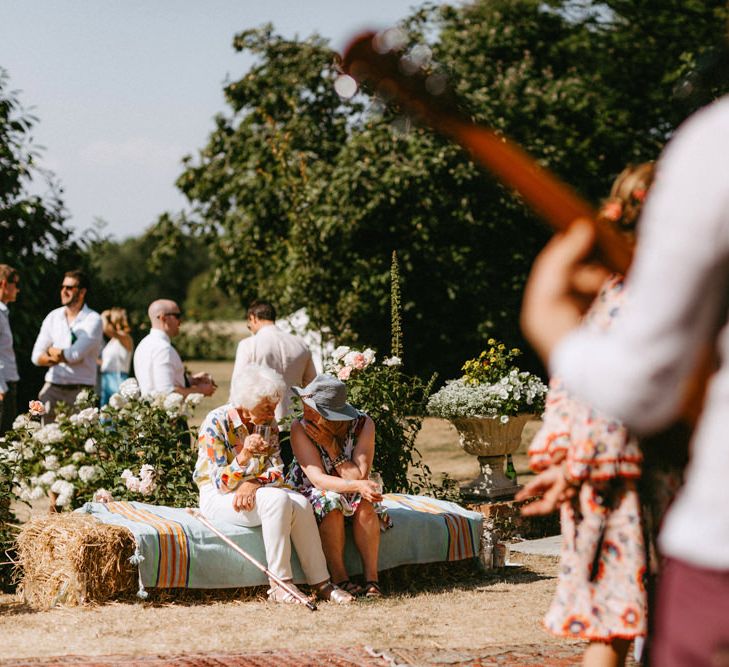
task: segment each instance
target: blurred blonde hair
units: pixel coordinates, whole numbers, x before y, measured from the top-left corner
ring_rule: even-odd
[[[130,333],[131,329],[130,325],[129,325],[127,313],[125,309],[120,307],[113,307],[102,312],[102,319],[107,322],[117,331],[122,331],[125,333]]]
[[[628,164],[613,182],[609,198],[604,201],[598,213],[598,221],[609,223],[614,225],[621,231],[634,234],[636,224],[649,189],[653,182],[655,171],[655,163],[651,161],[636,165]]]

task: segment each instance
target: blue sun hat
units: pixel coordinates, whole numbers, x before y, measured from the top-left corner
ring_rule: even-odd
[[[344,421],[356,419],[360,414],[355,408],[346,402],[347,394],[346,384],[333,376],[326,374],[318,374],[305,388],[292,387],[292,391],[301,398],[304,403],[318,412],[321,416],[330,421]]]

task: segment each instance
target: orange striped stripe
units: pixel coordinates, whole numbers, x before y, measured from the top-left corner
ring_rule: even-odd
[[[158,516],[146,510],[137,508],[127,502],[114,502],[106,504],[109,510],[129,519],[150,525],[157,531],[159,538],[159,556],[158,575],[156,586],[161,588],[186,587],[189,556],[187,541],[184,531],[178,523]]]
[[[185,587],[187,583],[187,569],[189,556],[186,537],[183,529],[177,522],[165,519],[145,510],[136,509],[145,519],[149,524],[154,520],[163,526],[168,550],[168,567],[166,574],[169,583],[166,587]]]
[[[186,587],[187,573],[188,553],[186,537],[180,525],[176,522],[164,519],[146,510],[130,507],[131,511],[135,512],[143,521],[154,526],[160,536],[161,552],[164,548],[164,560],[160,559],[160,581],[157,587]],[[163,562],[165,566],[164,575],[162,568]]]
[[[443,515],[449,536],[448,555],[449,561],[475,557],[476,554],[471,531],[470,522],[466,517],[450,512],[436,504],[422,498],[414,501],[400,494],[385,494],[388,500],[399,503],[414,510],[432,514]]]

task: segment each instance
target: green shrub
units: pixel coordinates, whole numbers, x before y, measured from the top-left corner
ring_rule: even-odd
[[[109,404],[100,410],[93,406],[94,396],[89,392],[80,392],[72,412],[64,405],[57,409],[56,422],[42,426],[36,419],[42,409],[18,417],[6,437],[5,462],[15,466],[15,492],[21,500],[28,501],[49,495],[60,508],[76,508],[100,495],[117,500],[132,500],[181,507],[197,503],[197,494],[191,479],[197,454],[186,419],[203,396],[194,393],[185,398],[177,394],[141,396],[136,380],[130,379],[123,383],[118,394],[112,396]]]

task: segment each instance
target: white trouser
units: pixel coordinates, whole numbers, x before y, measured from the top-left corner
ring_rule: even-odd
[[[313,585],[330,579],[321,543],[318,529],[311,505],[305,497],[294,491],[269,485],[260,487],[255,493],[255,507],[249,511],[236,511],[233,507],[234,492],[220,493],[211,483],[200,487],[200,509],[204,516],[213,521],[219,520],[247,527],[261,526],[268,568],[275,575],[283,579],[292,579],[291,556],[292,541],[308,583]]]

